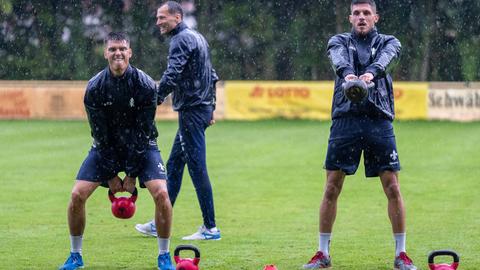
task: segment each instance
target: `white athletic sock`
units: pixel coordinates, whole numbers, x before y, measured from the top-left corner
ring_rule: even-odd
[[[322,252],[325,256],[329,256],[329,249],[331,238],[331,233],[319,233],[319,245],[318,250]]]
[[[170,239],[168,238],[163,238],[157,237],[158,242],[159,254],[160,255],[164,254],[168,252],[169,252]]]
[[[395,233],[394,236],[395,242],[395,246],[396,252],[395,250],[396,258],[402,252],[406,252],[406,233]]]
[[[74,236],[70,235],[71,247],[71,252],[75,253],[79,253],[82,254],[82,253],[83,235],[78,236]]]

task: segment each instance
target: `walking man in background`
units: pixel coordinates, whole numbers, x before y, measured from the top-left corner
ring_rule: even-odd
[[[169,252],[172,212],[167,190],[165,171],[156,140],[158,134],[154,120],[157,103],[157,95],[155,83],[147,74],[129,64],[129,60],[132,55],[129,38],[124,33],[112,32],[106,38],[104,44],[104,56],[108,61],[109,65],[89,81],[86,91],[84,101],[93,139],[93,146],[80,168],[71,194],[71,198],[68,208],[68,221],[71,243],[71,254],[60,270],[72,270],[84,267],[82,255],[82,243],[86,220],[85,205],[87,200],[99,185],[109,187],[112,193],[127,191],[131,193],[135,190],[136,178],[139,178],[140,186],[148,189],[155,203],[155,218],[157,226],[159,252],[158,259],[158,270],[173,270]],[[126,175],[123,180],[117,175],[124,171]]]
[[[363,150],[366,177],[379,177],[388,200],[388,212],[391,223],[395,241],[395,248],[394,269],[407,270],[415,270],[412,260],[407,256],[405,245],[406,238],[405,217],[405,210],[398,180],[398,173],[400,166],[392,123],[394,116],[394,106],[392,80],[387,70],[395,59],[399,57],[401,46],[400,42],[393,36],[378,34],[375,24],[379,18],[374,0],[354,0],[351,4],[351,13],[348,18],[352,26],[352,32],[333,36],[328,43],[328,55],[333,66],[336,76],[334,93],[332,105],[332,124],[325,165],[327,176],[323,198],[320,208],[319,241],[318,251],[303,268],[308,269],[331,268],[331,260],[329,246],[337,209],[337,200],[340,194],[346,175],[351,175],[356,172]],[[342,86],[343,82],[359,79],[367,83],[375,83],[374,87],[368,91],[368,96],[362,101],[354,103],[346,98]]]
[[[157,11],[157,24],[162,35],[167,35],[171,37],[168,60],[168,66],[161,79],[158,91],[160,104],[166,96],[173,92],[173,109],[178,112],[179,126],[167,164],[167,181],[169,196],[173,206],[180,190],[185,165],[187,165],[189,173],[193,182],[202,213],[203,219],[203,224],[194,234],[181,238],[185,240],[221,240],[220,231],[216,228],[213,195],[206,163],[206,154],[205,131],[208,126],[215,123],[213,112],[215,108],[215,84],[218,78],[211,64],[208,43],[201,34],[188,28],[183,21],[183,11],[179,2],[169,1],[162,4]],[[135,228],[142,233],[153,236],[157,234],[155,223],[151,221],[145,224],[137,224]]]

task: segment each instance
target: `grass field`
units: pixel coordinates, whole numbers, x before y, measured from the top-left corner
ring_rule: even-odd
[[[221,122],[207,131],[209,172],[213,183],[218,225],[222,231],[222,240],[214,242],[195,242],[202,252],[200,269],[217,270],[261,270],[265,264],[274,263],[281,270],[299,269],[316,251],[318,230],[318,207],[322,195],[325,178],[322,167],[326,149],[330,122],[272,120],[255,122]],[[73,180],[91,144],[87,122],[13,121],[0,121],[0,269],[54,269],[64,261],[69,251],[69,240],[66,222],[66,209]],[[480,270],[480,123],[416,122],[395,122],[398,148],[403,169],[400,175],[401,185],[407,208],[407,250],[420,269],[427,269],[427,255],[431,250],[448,248],[458,251],[461,257],[459,270]],[[386,200],[378,179],[365,180],[363,164],[356,175],[347,178],[339,203],[339,209],[331,247],[334,269],[364,270],[392,269],[394,248],[391,231],[386,211]],[[84,238],[84,258],[87,269],[156,269],[157,241],[153,238],[144,237],[134,231],[134,223],[142,223],[153,217],[153,203],[146,190],[140,190],[136,215],[130,220],[114,219],[110,212],[106,189],[101,188],[94,193],[87,205],[87,226]],[[180,238],[195,231],[201,223],[201,215],[190,179],[187,174],[174,211],[172,247],[184,243]],[[176,122],[159,122],[158,127],[160,133],[159,140],[163,159],[167,159],[176,128]]]

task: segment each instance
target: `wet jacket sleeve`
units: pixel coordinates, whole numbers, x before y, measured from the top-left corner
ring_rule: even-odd
[[[133,132],[134,136],[132,139],[127,156],[125,171],[126,175],[132,177],[137,177],[141,170],[146,158],[147,149],[152,135],[157,132],[152,129],[155,129],[155,124],[154,120],[156,111],[157,101],[156,87],[154,82],[152,79],[144,77],[145,78],[140,78],[139,88],[138,92],[142,93],[141,99],[137,101],[136,110],[137,110],[135,122],[136,126]]]
[[[179,36],[171,42],[169,52],[168,60],[168,64],[167,68],[162,77],[158,89],[158,99],[159,103],[163,102],[163,101],[172,91],[178,87],[178,83],[181,78],[183,72],[192,52],[191,44],[190,43],[185,36]]]
[[[355,74],[355,70],[351,63],[348,48],[348,38],[344,35],[336,35],[329,39],[327,49],[327,53],[333,68],[335,72],[340,78],[344,78],[350,74]]]
[[[99,165],[103,167],[104,170],[110,173],[115,173],[115,163],[117,158],[112,146],[109,142],[108,131],[108,119],[101,100],[99,88],[91,87],[89,83],[84,99],[85,108],[91,130],[91,134],[95,141],[94,144],[99,154],[101,160]]]
[[[219,78],[215,70],[215,69],[212,68],[211,77],[212,75],[212,79],[213,97],[213,108],[215,111],[216,107],[216,84],[219,80]]]
[[[372,73],[375,77],[379,76],[383,77],[393,66],[393,61],[399,58],[401,48],[401,44],[399,40],[392,36],[385,36],[384,45],[382,49],[378,52],[372,64],[367,67],[366,72]]]

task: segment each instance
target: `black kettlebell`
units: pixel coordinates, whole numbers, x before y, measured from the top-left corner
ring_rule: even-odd
[[[354,79],[344,82],[342,85],[345,97],[349,100],[354,103],[357,103],[363,101],[368,95],[368,88],[372,88],[376,85],[372,82],[371,81],[368,85],[365,81],[358,79]]]

